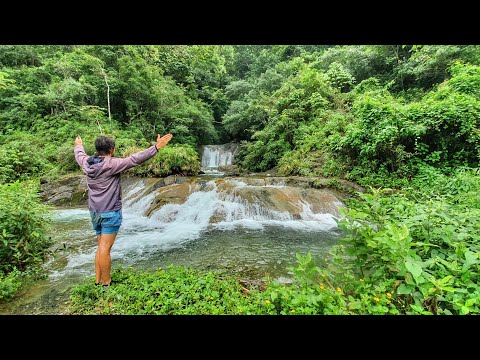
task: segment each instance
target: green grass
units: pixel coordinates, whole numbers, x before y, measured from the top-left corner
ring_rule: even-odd
[[[154,271],[147,271],[130,268],[118,267],[112,271],[112,278],[118,282],[108,287],[96,286],[92,279],[74,288],[71,298],[70,313],[75,314],[201,314],[237,314],[241,313],[252,314],[260,314],[268,312],[268,308],[263,309],[258,296],[245,294],[240,283],[233,278],[212,272],[203,272],[180,266],[171,266]],[[250,290],[250,294],[258,294],[259,290]]]

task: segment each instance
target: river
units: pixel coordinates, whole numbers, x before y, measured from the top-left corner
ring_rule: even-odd
[[[140,182],[127,187],[124,205],[124,222],[112,250],[112,268],[120,265],[148,269],[154,269],[172,264],[189,266],[197,269],[221,271],[242,278],[257,279],[267,274],[279,281],[289,282],[291,275],[287,268],[296,264],[295,253],[311,253],[319,262],[341,234],[332,214],[304,214],[304,218],[294,219],[288,214],[265,209],[256,205],[249,207],[237,201],[224,199],[214,190],[197,191],[192,193],[183,204],[167,204],[147,218],[143,212],[153,200],[153,196],[138,196]],[[64,311],[71,287],[87,279],[91,279],[93,285],[94,271],[93,263],[96,249],[96,237],[91,227],[88,210],[84,207],[76,208],[58,208],[52,211],[53,221],[50,233],[54,242],[52,249],[59,249],[44,265],[46,277],[25,289],[15,300],[0,305],[0,314],[60,314]],[[212,224],[211,219],[220,210],[224,215]]]
[[[266,184],[258,179],[253,179],[246,182],[238,179],[206,179],[202,181],[194,181],[158,187],[148,179],[135,179],[123,182],[123,224],[112,250],[112,268],[122,265],[145,269],[156,269],[170,265],[184,265],[197,269],[224,272],[243,279],[258,279],[267,275],[276,280],[288,283],[292,276],[287,267],[296,265],[296,253],[305,254],[309,251],[319,264],[324,256],[341,235],[336,223],[342,203],[329,190],[301,189],[278,183]],[[86,206],[70,208],[55,208],[52,212],[53,221],[50,232],[56,252],[44,265],[45,277],[24,289],[14,300],[0,305],[0,314],[64,314],[71,287],[86,280],[94,282],[94,259],[96,248],[96,237],[90,223],[89,213]]]

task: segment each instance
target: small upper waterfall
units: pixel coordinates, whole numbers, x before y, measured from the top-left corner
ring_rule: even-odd
[[[201,151],[202,159],[201,163],[202,171],[207,174],[220,175],[224,174],[218,169],[221,166],[225,166],[232,165],[233,161],[238,149],[238,144],[234,143],[226,143],[228,144],[214,145],[206,145],[202,146]]]

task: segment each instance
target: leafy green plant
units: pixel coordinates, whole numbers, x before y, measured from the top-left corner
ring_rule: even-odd
[[[0,271],[0,302],[9,301],[17,292],[22,284],[22,273],[16,269],[5,275]]]
[[[198,152],[192,147],[188,145],[181,145],[176,144],[172,145],[169,145],[161,149],[157,155],[146,162],[127,171],[131,174],[141,176],[157,176],[164,177],[172,174],[185,175],[196,175],[200,170],[200,162]],[[136,152],[145,150],[139,147],[128,147],[121,156],[126,157]]]
[[[6,183],[13,182],[17,180],[26,180],[42,174],[52,168],[44,158],[43,144],[41,140],[30,134],[21,132],[17,132],[0,145],[0,183]]]
[[[242,287],[234,278],[211,272],[203,272],[179,266],[169,266],[169,267],[151,272],[119,267],[113,270],[112,276],[118,283],[107,288],[96,286],[90,281],[77,286],[72,290],[70,310],[72,314],[211,314],[260,314],[269,312],[269,305],[254,296],[248,296],[242,291]],[[251,289],[247,293],[255,293],[259,290]]]
[[[45,258],[51,240],[47,237],[46,232],[49,221],[47,207],[41,203],[38,197],[38,182],[19,182],[17,181],[9,184],[0,185],[0,202],[2,205],[0,209],[0,272],[8,273],[16,268],[21,271],[25,271],[29,267],[41,264]]]
[[[480,309],[474,299],[478,294],[480,289],[476,283],[479,275],[479,252],[477,243],[479,239],[480,229],[478,224],[480,213],[477,208],[471,208],[467,205],[476,194],[472,192],[466,196],[455,196],[452,204],[452,195],[448,189],[450,182],[454,182],[460,177],[478,185],[476,169],[458,174],[434,189],[425,183],[425,188],[411,188],[407,191],[388,196],[382,195],[389,190],[376,191],[372,188],[372,193],[359,195],[363,201],[351,200],[350,208],[339,224],[347,234],[332,260],[332,268],[341,279],[348,275],[354,278],[362,278],[375,285],[390,284],[390,294],[396,294],[394,301],[397,309],[405,314],[455,314],[478,313]]]

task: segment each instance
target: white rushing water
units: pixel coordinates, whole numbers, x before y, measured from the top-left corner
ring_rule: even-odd
[[[336,216],[326,213],[314,213],[308,203],[299,204],[303,210],[298,218],[294,218],[291,214],[261,207],[259,204],[246,202],[245,200],[230,193],[219,191],[214,181],[208,182],[202,191],[198,186],[182,204],[165,204],[148,217],[144,214],[158,194],[159,189],[148,192],[140,179],[138,182],[126,186],[123,191],[123,223],[111,252],[112,260],[121,259],[131,263],[143,259],[148,259],[151,254],[182,247],[186,244],[197,239],[209,231],[232,231],[239,228],[257,231],[261,231],[268,227],[275,227],[304,232],[325,232],[337,230]],[[66,267],[53,272],[51,276],[56,277],[69,272],[91,274],[96,248],[95,235],[89,224],[89,209],[64,209],[54,211],[54,221],[85,220],[84,229],[78,231],[79,236],[88,237],[90,245],[68,255]],[[235,187],[241,188],[247,186],[245,183],[232,181]]]
[[[223,173],[218,170],[218,166],[225,166],[232,165],[234,157],[231,144],[223,144],[221,145],[205,145],[202,147],[202,151],[201,168],[204,173],[212,175],[222,175]]]

